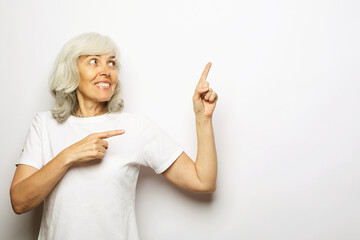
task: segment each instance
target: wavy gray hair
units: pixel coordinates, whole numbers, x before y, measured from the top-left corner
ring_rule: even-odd
[[[70,115],[75,114],[79,106],[76,94],[76,90],[79,83],[79,74],[77,66],[79,57],[83,55],[100,55],[113,52],[118,60],[119,55],[119,51],[113,40],[106,36],[103,36],[97,33],[85,33],[71,39],[65,44],[55,60],[54,66],[50,76],[49,86],[51,94],[55,98],[56,102],[55,106],[51,110],[53,116],[59,123],[66,121]],[[121,90],[119,80],[117,80],[117,84],[111,99],[106,104],[107,112],[120,112],[124,106],[123,101],[120,97]],[[120,68],[119,64],[116,64],[116,69],[118,72]]]

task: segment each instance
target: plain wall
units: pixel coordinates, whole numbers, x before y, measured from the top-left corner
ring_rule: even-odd
[[[140,236],[144,240],[187,239],[207,240],[228,239],[263,240],[314,239],[339,240],[360,239],[360,66],[360,2],[356,0],[321,0],[283,1],[189,0],[169,1],[165,0],[99,1],[88,0],[72,1],[10,1],[0,0],[0,7],[0,67],[2,88],[0,96],[1,111],[0,144],[2,153],[0,183],[0,239],[35,239],[39,228],[41,208],[19,216],[12,213],[9,196],[9,188],[15,169],[14,163],[18,158],[32,119],[37,112],[47,110],[54,104],[46,86],[50,70],[57,54],[66,41],[78,34],[92,31],[111,36],[118,44],[121,52],[119,77],[123,88],[125,111],[147,115],[182,145],[192,158],[196,158],[196,136],[192,100],[194,89],[203,69],[209,60],[213,63],[208,79],[210,86],[220,95],[213,119],[219,165],[217,192],[213,194],[198,195],[186,192],[172,185],[149,169],[142,169],[138,185],[136,210]]]

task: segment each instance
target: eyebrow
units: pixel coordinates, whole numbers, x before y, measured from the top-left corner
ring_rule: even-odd
[[[86,58],[94,56],[99,57],[102,55],[86,55],[85,54]],[[113,55],[112,55],[108,58],[115,59],[117,58]]]

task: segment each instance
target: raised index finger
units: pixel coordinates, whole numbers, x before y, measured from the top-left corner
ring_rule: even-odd
[[[93,134],[96,135],[94,136],[101,138],[99,139],[104,139],[109,138],[115,136],[124,134],[126,132],[123,130],[110,130],[112,131],[107,131]]]
[[[198,84],[201,84],[206,81],[208,74],[212,64],[210,61],[206,66],[201,76]]]

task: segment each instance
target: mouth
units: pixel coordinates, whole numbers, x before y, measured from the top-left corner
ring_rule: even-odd
[[[111,85],[111,83],[109,82],[104,81],[100,81],[100,82],[95,83],[95,87],[96,86],[101,89],[109,89]]]

